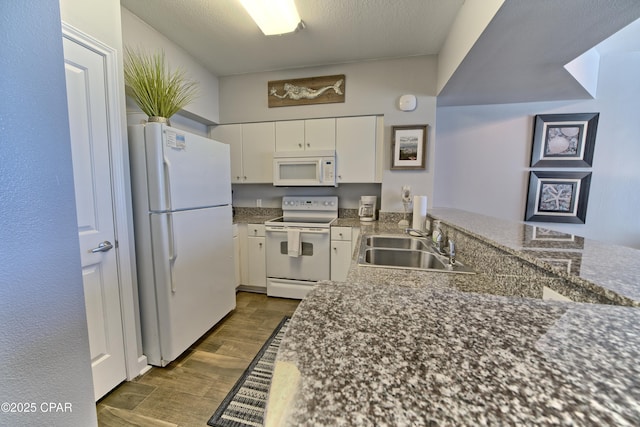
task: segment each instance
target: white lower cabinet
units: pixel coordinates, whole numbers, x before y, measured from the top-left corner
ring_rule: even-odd
[[[345,281],[351,264],[354,246],[354,242],[357,241],[357,237],[359,230],[358,228],[346,227],[331,227],[331,281]]]
[[[238,224],[239,267],[239,277],[238,281],[240,286],[255,288],[260,291],[266,290],[266,259],[264,224]]]
[[[247,229],[247,271],[246,286],[262,288],[266,289],[266,269],[265,230],[263,224],[248,224]]]

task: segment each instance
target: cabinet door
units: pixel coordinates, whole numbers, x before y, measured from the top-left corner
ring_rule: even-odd
[[[263,123],[250,123],[242,125],[242,167],[245,178],[243,182],[248,183],[273,183],[273,153],[275,149],[275,126],[273,122],[265,122]]]
[[[324,119],[317,119],[305,120],[305,126],[304,130],[305,138],[305,150],[335,150],[336,142],[336,118],[326,118]]]
[[[293,120],[291,121],[279,121],[275,123],[275,129],[276,141],[275,143],[276,151],[300,151],[305,149],[305,125],[303,120]]]
[[[242,167],[242,124],[231,124],[229,125],[220,125],[212,129],[210,133],[211,138],[220,142],[230,145],[231,171],[231,183],[240,183],[244,181],[244,177]]]
[[[376,181],[376,116],[364,116],[362,117],[348,117],[336,119],[337,182],[342,183],[371,183]]]
[[[333,240],[331,243],[331,281],[345,281],[351,262],[351,257],[352,253],[351,251],[352,245],[350,240]]]
[[[265,237],[247,237],[248,255],[248,276],[247,285],[257,287],[261,287],[266,288],[266,266]]]

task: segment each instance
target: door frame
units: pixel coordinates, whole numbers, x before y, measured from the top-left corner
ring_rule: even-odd
[[[122,66],[118,51],[74,27],[62,21],[62,36],[67,39],[91,50],[104,58],[107,93],[107,106],[111,178],[112,186],[113,213],[115,229],[116,260],[120,295],[120,309],[122,314],[126,375],[127,380],[131,380],[150,369],[142,349],[140,326],[133,232],[133,221],[129,175],[128,142],[126,128],[126,118],[121,107],[125,105],[123,76],[121,70]]]

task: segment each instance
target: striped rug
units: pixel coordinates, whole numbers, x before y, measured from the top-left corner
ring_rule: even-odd
[[[285,316],[248,367],[210,419],[207,424],[214,427],[262,427],[264,422],[264,414],[276,355],[290,318]]]

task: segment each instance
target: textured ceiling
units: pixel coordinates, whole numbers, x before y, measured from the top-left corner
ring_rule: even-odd
[[[215,75],[221,76],[377,59],[433,54],[438,53],[464,0],[296,0],[298,11],[306,26],[304,30],[286,35],[265,37],[237,0],[121,0],[122,5],[196,58]]]
[[[189,53],[217,76],[222,76],[388,58],[438,54],[460,9],[466,0],[295,0],[306,29],[286,35],[265,37],[242,7],[239,0],[121,0],[122,5]],[[564,69],[565,65],[640,17],[640,0],[506,0],[502,6],[438,95],[438,104],[444,106],[562,100],[591,98],[590,94]],[[625,37],[617,36],[599,46],[602,53],[616,50],[619,45],[628,50],[637,50],[639,31]]]

